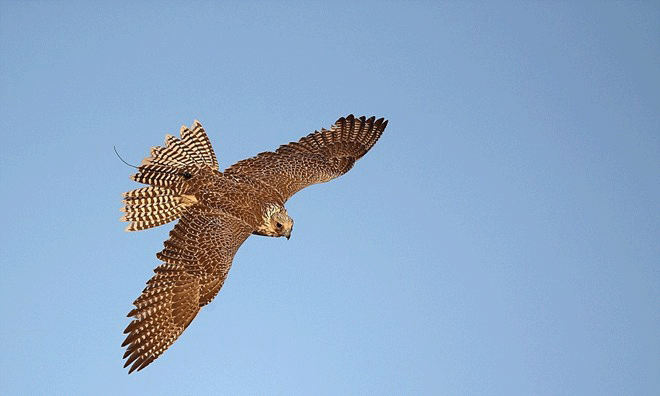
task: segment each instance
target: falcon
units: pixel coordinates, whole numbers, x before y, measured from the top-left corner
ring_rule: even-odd
[[[182,125],[179,138],[167,134],[164,146],[153,147],[131,179],[149,186],[123,193],[123,221],[129,222],[126,231],[138,231],[162,225],[178,219],[157,258],[162,261],[140,296],[133,303],[135,307],[128,315],[132,320],[124,332],[127,336],[121,347],[126,347],[124,368],[130,366],[129,373],[145,368],[174,343],[204,306],[211,302],[221,289],[238,248],[252,234],[265,236],[290,238],[294,223],[284,206],[287,200],[298,191],[310,185],[327,182],[344,174],[373,147],[387,126],[387,120],[349,116],[338,119],[330,128],[314,132],[297,141],[281,146],[273,152],[265,152],[238,162],[221,172],[214,152],[202,125],[196,120],[190,128]]]

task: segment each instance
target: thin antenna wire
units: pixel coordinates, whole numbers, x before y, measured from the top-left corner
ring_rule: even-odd
[[[192,177],[191,173],[187,171],[183,171],[182,173],[172,172],[167,172],[162,170],[156,169],[148,169],[150,173],[151,172],[158,172],[166,174],[173,174],[178,176],[182,176],[184,179],[188,180]],[[116,146],[113,146],[115,153],[120,160],[125,164],[136,169],[140,170],[140,167],[131,164],[124,160],[118,153]]]
[[[139,169],[140,168],[127,162],[119,155],[117,150],[116,147],[117,146],[113,146],[115,153],[120,160],[127,165],[137,169]]]

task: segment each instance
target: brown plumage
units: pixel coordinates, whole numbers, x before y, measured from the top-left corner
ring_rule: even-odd
[[[132,179],[150,186],[124,193],[124,220],[130,222],[125,230],[134,231],[154,227],[179,219],[163,249],[157,256],[162,262],[142,293],[134,302],[135,308],[127,315],[134,318],[125,331],[125,367],[131,365],[129,372],[142,369],[158,357],[181,335],[203,306],[207,304],[217,295],[225,280],[236,251],[251,234],[290,237],[294,222],[287,214],[284,204],[296,192],[310,185],[329,181],[349,171],[357,160],[367,153],[380,137],[387,125],[386,119],[341,117],[329,130],[316,131],[299,140],[279,147],[275,152],[265,152],[238,162],[221,173],[209,139],[198,120],[189,128],[182,126],[179,139],[167,134],[164,147],[151,148],[151,156],[143,161]]]

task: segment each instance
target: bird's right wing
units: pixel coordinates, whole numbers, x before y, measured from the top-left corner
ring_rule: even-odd
[[[141,370],[162,354],[184,331],[202,307],[207,304],[217,295],[225,280],[235,254],[238,249],[251,233],[251,228],[240,220],[225,213],[218,213],[207,211],[199,207],[191,207],[183,215],[170,234],[170,238],[165,243],[165,248],[156,256],[164,262],[154,270],[155,274],[147,283],[146,287],[134,303],[135,307],[127,316],[134,318],[124,332],[128,334],[122,346],[127,346],[125,367],[132,364],[129,373],[136,369]]]
[[[314,184],[326,182],[342,175],[350,170],[356,161],[367,153],[377,141],[387,126],[387,121],[382,118],[376,120],[374,116],[366,120],[365,116],[358,118],[350,116],[339,118],[329,130],[323,129],[310,134],[295,142],[280,146],[275,152],[265,152],[251,158],[240,161],[225,170],[225,174],[245,175],[261,180],[277,190],[287,199],[301,189]]]

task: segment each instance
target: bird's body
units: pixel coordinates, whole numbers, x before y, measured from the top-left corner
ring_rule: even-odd
[[[188,182],[183,189],[182,196],[194,196],[199,207],[204,208],[212,212],[221,212],[232,216],[243,221],[250,227],[256,229],[261,226],[268,207],[272,205],[284,206],[284,199],[278,192],[267,184],[259,180],[239,175],[227,175],[209,167],[202,167],[197,171],[195,179]]]
[[[290,237],[294,223],[283,205],[294,193],[307,186],[328,181],[345,173],[375,144],[387,125],[387,120],[352,116],[339,119],[330,129],[312,133],[299,141],[282,146],[274,152],[266,152],[234,164],[223,172],[219,171],[217,161],[209,140],[201,125],[196,120],[192,128],[181,127],[181,140],[168,134],[164,147],[153,147],[150,157],[144,160],[133,179],[150,186],[124,193],[125,215],[122,219],[129,222],[128,231],[147,229],[179,219],[163,249],[157,256],[163,263],[154,270],[156,274],[147,283],[147,287],[134,303],[135,307],[128,316],[134,318],[125,331],[128,335],[122,346],[127,346],[125,367],[131,364],[130,372],[144,368],[164,352],[180,335],[195,317],[201,307],[207,304],[217,295],[225,280],[236,251],[251,234]]]

